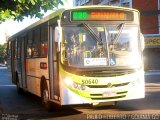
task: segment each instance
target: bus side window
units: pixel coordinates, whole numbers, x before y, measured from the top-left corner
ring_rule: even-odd
[[[31,48],[31,46],[27,46],[27,57],[31,57],[32,46]]]
[[[41,57],[46,57],[46,56],[48,52],[48,48],[47,43],[41,43]]]
[[[18,37],[17,43],[18,41],[17,46],[17,58],[20,58],[20,45],[21,47],[20,43],[20,39]]]
[[[11,41],[8,42],[7,51],[8,49],[7,54],[9,60],[11,57]]]
[[[32,51],[32,56],[35,57],[39,57],[40,53],[40,43],[39,45],[40,39],[40,28],[38,27],[39,28],[35,28],[33,31],[33,38]]]
[[[27,46],[27,58],[30,58],[32,55],[32,46],[33,38],[31,37],[33,37],[32,33],[33,35],[32,31],[32,30],[28,32]]]
[[[47,57],[48,51],[48,42],[47,44],[48,38],[48,23],[47,22],[43,24],[42,23],[40,30],[40,48],[41,52],[40,50],[40,56],[43,57]]]
[[[14,43],[14,48],[15,46],[14,51],[14,59],[17,59],[17,37],[16,40]]]

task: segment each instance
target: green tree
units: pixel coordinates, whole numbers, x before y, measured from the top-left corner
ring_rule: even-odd
[[[2,45],[0,43],[0,63],[5,63],[5,62],[7,59],[7,51],[6,53],[7,49],[6,51],[7,45],[6,43]]]
[[[45,12],[48,10],[53,10],[53,8],[57,8],[59,4],[63,5],[63,4],[62,0],[1,0],[0,3],[0,23],[8,19],[12,19],[16,20],[21,21],[25,18],[23,17],[28,17],[30,16],[31,18],[36,17],[40,18],[44,15],[40,12],[44,11]]]

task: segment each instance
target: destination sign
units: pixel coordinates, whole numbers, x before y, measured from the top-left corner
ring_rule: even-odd
[[[133,13],[128,11],[124,11],[108,10],[103,9],[101,10],[79,10],[71,11],[71,20],[74,21],[92,21],[96,20],[94,21],[105,20],[122,20],[126,21],[129,20],[133,20]]]

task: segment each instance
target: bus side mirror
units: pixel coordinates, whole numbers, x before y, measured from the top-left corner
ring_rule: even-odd
[[[58,26],[56,27],[55,28],[55,42],[60,43],[62,40],[62,27]]]
[[[57,50],[60,51],[60,44],[62,40],[62,27],[58,26],[56,27],[55,28],[55,42],[58,43],[58,47]]]

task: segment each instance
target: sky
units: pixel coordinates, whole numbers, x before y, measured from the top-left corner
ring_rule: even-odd
[[[6,35],[9,36],[11,36],[21,30],[25,28],[31,24],[39,20],[38,18],[34,19],[26,18],[21,22],[14,21],[12,20],[8,20],[0,24],[0,44],[4,44],[6,41]],[[73,5],[73,0],[62,0],[65,2],[64,5],[65,6],[61,6],[59,7],[69,8],[67,7],[72,7]],[[51,13],[53,11],[49,11],[44,15],[47,15]]]

